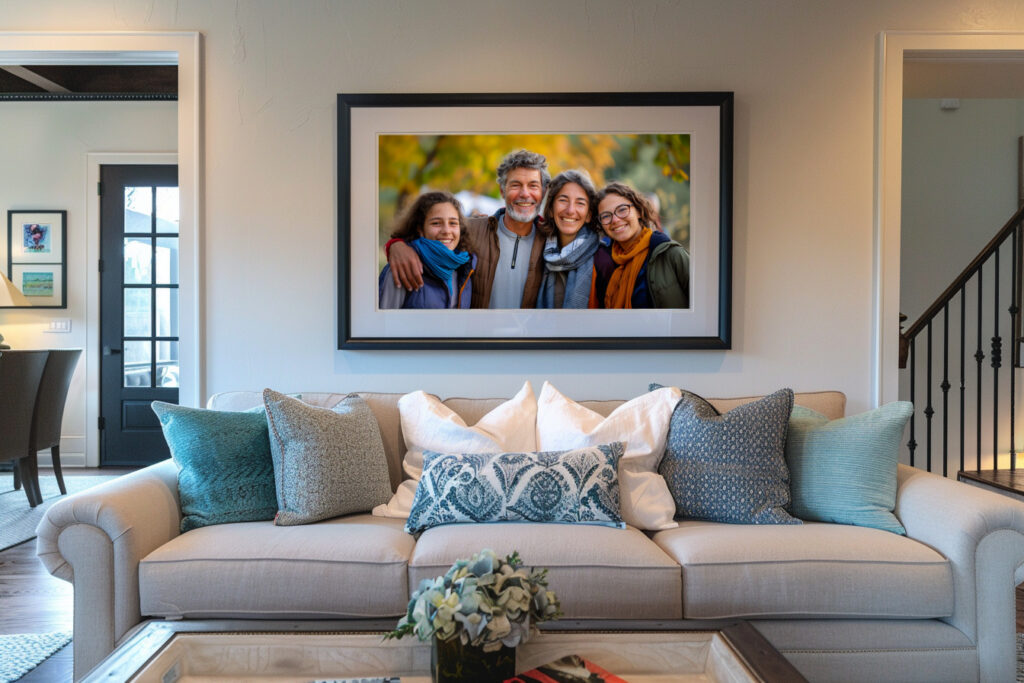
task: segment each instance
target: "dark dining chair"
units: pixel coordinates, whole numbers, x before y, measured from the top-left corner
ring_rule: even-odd
[[[41,450],[50,449],[53,469],[61,494],[67,494],[60,463],[60,445],[62,421],[70,383],[82,352],[81,349],[51,349],[41,379],[35,406],[29,452],[36,454]]]
[[[43,502],[39,486],[35,451],[31,451],[32,424],[40,383],[49,353],[45,351],[3,350],[0,354],[0,437],[0,461],[14,461],[16,476],[22,483],[31,508]]]

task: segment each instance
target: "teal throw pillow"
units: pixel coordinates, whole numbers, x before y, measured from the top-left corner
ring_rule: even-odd
[[[620,512],[617,466],[625,447],[620,441],[608,444],[561,451],[522,453],[470,454],[448,454],[424,451],[424,470],[417,486],[412,507],[404,530],[415,533],[438,525],[460,523],[517,521],[590,524],[625,528]]]
[[[882,529],[905,536],[905,529],[893,513],[896,500],[899,449],[905,425],[914,411],[910,402],[894,402],[864,413],[831,421],[814,411],[798,406],[793,410],[786,447],[786,458],[791,473],[792,513],[801,519],[847,524]]]
[[[152,408],[159,419],[173,460],[179,468],[178,483],[182,514],[180,530],[184,532],[208,525],[236,522],[270,520],[278,512],[267,424],[263,411],[233,412],[197,409],[161,402],[152,402]]]
[[[801,524],[786,509],[790,501],[789,474],[785,459],[786,432],[793,403],[793,390],[782,389],[759,400],[739,406],[722,415],[703,398],[685,391],[675,409],[670,422],[665,455],[659,467],[676,503],[677,517],[743,524]]]
[[[387,503],[392,493],[386,457],[378,423],[368,404],[357,394],[349,394],[331,409],[316,407],[266,388],[263,394],[267,422],[270,432],[270,448],[273,461],[278,513],[274,520],[277,525],[299,525],[352,513],[369,511],[377,505]]]

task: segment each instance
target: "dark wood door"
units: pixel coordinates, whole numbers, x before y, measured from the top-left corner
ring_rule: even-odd
[[[105,165],[101,167],[100,284],[100,348],[100,462],[101,466],[146,465],[168,458],[169,453],[157,419],[150,406],[153,400],[177,403],[179,370],[178,291],[178,201],[177,165]]]

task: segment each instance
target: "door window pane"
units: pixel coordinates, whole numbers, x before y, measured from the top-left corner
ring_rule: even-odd
[[[124,239],[124,284],[148,284],[152,282],[152,239],[132,237]]]
[[[178,243],[179,241],[177,237],[163,237],[157,238],[156,261],[156,282],[159,284],[178,284]]]
[[[129,341],[124,343],[123,355],[124,359],[124,387],[151,387],[151,341]]]
[[[179,187],[157,187],[156,192],[157,217],[156,228],[157,233],[179,233]]]
[[[130,288],[124,290],[124,318],[123,333],[125,337],[145,337],[151,335],[151,290],[147,288]]]
[[[178,337],[178,290],[169,288],[157,288],[156,293],[156,336],[163,337]]]
[[[125,187],[124,231],[127,233],[152,232],[153,191],[151,187]]]
[[[157,377],[156,386],[161,387],[179,387],[179,379],[178,342],[164,341],[159,341],[156,343],[157,349]]]

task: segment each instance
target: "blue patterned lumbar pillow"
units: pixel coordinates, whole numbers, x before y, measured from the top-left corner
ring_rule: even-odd
[[[800,524],[786,509],[790,501],[789,474],[784,455],[788,422],[793,403],[793,391],[783,389],[757,401],[739,406],[722,415],[709,403],[699,396],[685,391],[673,414],[669,429],[666,452],[659,468],[676,502],[677,517],[732,523],[773,524]]]
[[[411,512],[405,527],[407,532],[416,533],[435,526],[455,523],[517,521],[594,524],[624,528],[620,513],[619,487],[616,467],[625,449],[621,441],[609,444],[554,452],[482,454],[445,454],[425,450],[423,473],[416,490]]]
[[[905,529],[893,513],[896,499],[899,449],[904,428],[913,411],[913,405],[908,402],[894,402],[864,413],[831,421],[814,411],[798,406],[793,408],[785,454],[792,477],[792,513],[802,519],[855,525],[881,529],[904,535]]]
[[[197,409],[154,401],[152,407],[159,419],[173,459],[179,469],[178,483],[182,514],[181,532],[208,525],[235,522],[270,520],[278,512],[266,416],[262,412],[232,412]]]

